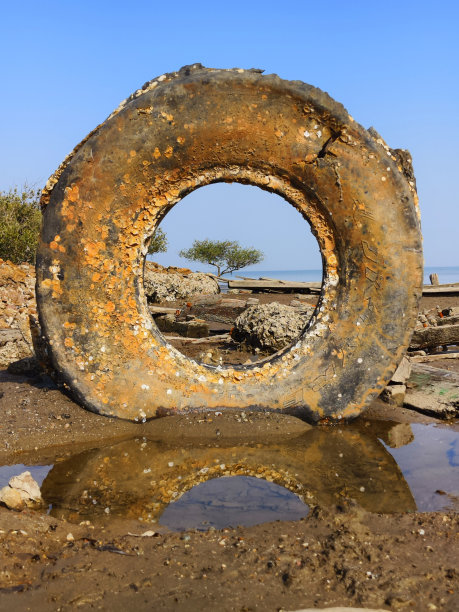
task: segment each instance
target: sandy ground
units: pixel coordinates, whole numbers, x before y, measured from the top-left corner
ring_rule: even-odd
[[[147,610],[296,610],[309,607],[350,606],[397,610],[444,610],[450,612],[459,610],[459,515],[452,513],[373,514],[344,498],[337,504],[312,507],[307,517],[299,521],[267,523],[253,527],[201,532],[172,533],[165,530],[141,537],[146,525],[134,520],[114,521],[104,527],[91,524],[72,524],[37,511],[16,512],[0,507],[0,537],[2,560],[0,568],[0,610],[130,609]],[[136,437],[176,442],[182,440],[216,444],[215,422],[197,415],[170,417],[139,424],[106,418],[83,410],[45,377],[27,378],[0,372],[0,464],[44,464],[64,459],[74,452]],[[248,423],[225,414],[220,419],[218,436],[252,443],[300,435],[312,427],[294,417],[253,413]],[[437,423],[434,419],[376,401],[362,417],[402,423]]]
[[[457,610],[459,606],[458,548],[459,516],[453,513],[412,513],[396,515],[378,515],[367,512],[346,498],[338,506],[313,507],[307,517],[299,521],[268,523],[253,527],[204,532],[167,533],[137,538],[146,530],[145,524],[135,520],[115,521],[107,526],[75,525],[29,509],[20,513],[0,508],[0,537],[2,557],[0,576],[0,610],[125,609],[135,605],[139,610],[285,610],[342,605],[402,610]],[[133,437],[146,437],[150,439],[216,442],[215,423],[199,415],[169,417],[138,425],[85,412],[47,379],[26,379],[3,373],[1,379],[2,442],[1,456],[2,464],[54,462],[78,451]],[[260,441],[299,435],[312,427],[294,417],[253,413],[249,425],[224,414],[219,421],[219,431],[226,439]],[[377,402],[369,409],[364,418],[405,422],[435,423],[434,419]]]

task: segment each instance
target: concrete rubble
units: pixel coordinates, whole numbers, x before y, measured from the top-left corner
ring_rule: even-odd
[[[211,275],[200,273],[185,272],[181,271],[177,272],[171,272],[157,271],[157,267],[152,267],[148,261],[145,266],[144,275],[144,287],[145,293],[149,302],[154,302],[175,301],[181,299],[185,299],[197,294],[218,294],[220,290],[217,280]]]
[[[25,263],[18,265],[0,259],[0,367],[6,367],[11,363],[33,355],[32,339],[29,322],[29,316],[37,317],[35,297],[35,272],[33,266]]]
[[[269,353],[273,353],[284,348],[295,341],[299,336],[314,312],[314,307],[305,305],[297,307],[283,305],[276,302],[268,304],[249,306],[235,321],[231,335],[234,340]]]
[[[451,307],[443,309],[438,307],[420,312],[411,341],[409,349],[411,351],[426,349],[431,350],[440,347],[459,344],[459,307]]]

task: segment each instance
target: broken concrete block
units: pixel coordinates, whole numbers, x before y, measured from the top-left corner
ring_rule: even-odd
[[[410,378],[410,387],[406,393],[404,406],[422,413],[439,418],[449,419],[459,416],[459,377],[456,373],[423,364],[414,363],[412,366],[412,372]]]
[[[409,379],[411,372],[411,363],[408,358],[404,356],[397,369],[394,373],[391,379],[391,383],[401,384],[405,384],[405,382]]]
[[[398,406],[403,406],[405,397],[406,389],[406,385],[400,384],[395,384],[393,385],[388,385],[384,390],[381,395],[381,399],[385,401],[390,404]]]

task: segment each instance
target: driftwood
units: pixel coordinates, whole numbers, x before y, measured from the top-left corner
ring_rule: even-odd
[[[201,338],[189,338],[181,336],[170,336],[165,334],[164,336],[167,341],[179,341],[183,343],[194,344],[201,344],[205,343],[207,344],[224,342],[231,339],[230,335],[226,333],[209,337]]]
[[[459,359],[459,352],[453,352],[449,353],[443,353],[432,355],[423,355],[425,356],[420,355],[410,356],[410,361],[416,363],[426,363],[440,360],[449,359]]]
[[[434,348],[440,346],[455,344],[459,344],[459,324],[453,325],[442,325],[435,327],[429,327],[419,330],[415,330],[412,337],[409,349],[414,350],[428,348]]]
[[[253,279],[246,279],[242,280],[232,280],[228,281],[228,285],[229,289],[247,289],[264,291],[277,290],[287,291],[300,290],[304,290],[313,293],[320,293],[321,287],[322,286],[320,282],[285,281],[273,279],[269,280]]]
[[[150,312],[152,315],[171,314],[176,314],[177,310],[176,308],[167,307],[161,306],[155,306],[149,305],[148,308]]]
[[[430,285],[424,285],[422,293],[424,295],[432,295],[449,294],[453,295],[455,294],[459,294],[459,283],[450,283],[452,284]]]

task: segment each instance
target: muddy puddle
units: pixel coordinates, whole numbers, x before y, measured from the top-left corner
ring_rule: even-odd
[[[450,427],[377,421],[360,421],[340,428],[316,427],[286,442],[242,443],[187,442],[179,444],[146,438],[138,438],[56,459],[52,466],[5,466],[0,468],[0,487],[6,485],[11,476],[29,469],[39,485],[50,515],[73,522],[90,521],[97,525],[125,519],[135,520],[172,530],[221,528],[229,526],[248,525],[277,520],[296,520],[306,516],[312,505],[335,506],[344,498],[352,498],[367,511],[383,513],[452,510],[459,511],[459,432]]]

